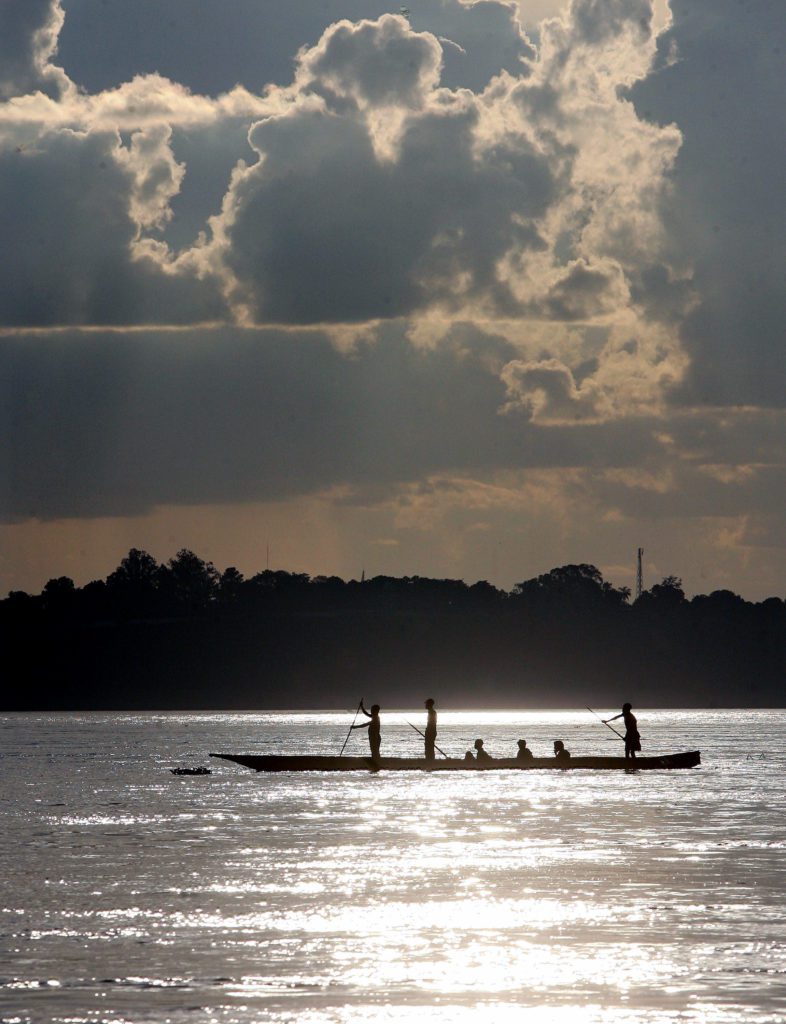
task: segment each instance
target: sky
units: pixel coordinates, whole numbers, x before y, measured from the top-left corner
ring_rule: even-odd
[[[484,579],[505,588],[562,564],[590,561],[618,586],[634,585],[637,547],[643,547],[645,587],[677,574],[690,594],[729,588],[752,600],[786,595],[786,148],[786,5],[780,0],[413,0],[408,8],[365,0],[0,0],[0,589],[38,592],[51,577],[104,578],[133,546],[166,560],[182,547],[250,575],[266,567],[354,578],[382,574]]]

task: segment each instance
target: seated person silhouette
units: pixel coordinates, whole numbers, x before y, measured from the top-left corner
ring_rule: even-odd
[[[492,761],[493,759],[489,753],[485,750],[483,745],[484,741],[480,738],[475,740],[474,745],[476,752],[476,760],[480,763],[487,763]]]
[[[569,761],[571,756],[570,752],[566,749],[562,740],[555,740],[553,746],[555,759],[560,763],[565,764]]]
[[[518,739],[518,751],[516,757],[516,761],[528,763],[533,761],[533,754],[530,748],[527,747],[527,741],[523,739]]]
[[[475,758],[471,750],[467,750],[464,756],[464,762],[470,762],[475,763]]]

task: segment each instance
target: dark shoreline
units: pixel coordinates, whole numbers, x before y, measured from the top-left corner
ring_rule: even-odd
[[[219,571],[185,550],[163,567],[142,552],[131,552],[114,574],[79,589],[69,579],[51,580],[40,596],[14,593],[0,603],[0,629],[5,686],[0,706],[5,711],[67,710],[332,709],[363,694],[385,705],[419,706],[427,695],[438,697],[441,707],[569,709],[589,703],[613,708],[630,699],[637,707],[772,708],[786,706],[786,604],[779,597],[753,604],[726,590],[687,599],[675,577],[668,578],[631,603],[628,590],[609,585],[593,565],[564,566],[503,592],[485,582],[379,577],[362,582],[267,571],[247,580],[234,570]]]

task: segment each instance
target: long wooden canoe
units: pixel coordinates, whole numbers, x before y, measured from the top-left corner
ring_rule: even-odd
[[[210,753],[211,757],[220,758],[259,771],[267,772],[342,771],[478,771],[501,770],[568,769],[632,770],[681,769],[697,767],[701,761],[699,750],[658,756],[636,757],[635,761],[613,756],[573,756],[566,762],[557,762],[555,758],[535,758],[529,762],[522,762],[515,759],[495,759],[489,762],[481,763],[450,758],[431,761],[415,758],[382,757],[377,763],[369,757],[302,755],[269,755]]]

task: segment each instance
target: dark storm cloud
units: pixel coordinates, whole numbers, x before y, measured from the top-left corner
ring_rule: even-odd
[[[632,91],[638,112],[644,117],[663,122],[676,121],[684,136],[673,174],[674,186],[666,216],[674,257],[694,267],[693,285],[700,301],[683,323],[681,335],[692,362],[681,397],[683,402],[783,406],[786,401],[786,208],[783,195],[786,178],[786,6],[779,0],[672,0],[673,25],[658,41],[658,63],[650,76]]]
[[[228,211],[226,262],[239,284],[238,298],[249,305],[258,321],[295,322],[353,321],[406,314],[435,301],[453,302],[457,280],[461,280],[460,300],[479,292],[491,293],[502,310],[515,309],[515,303],[495,273],[495,264],[513,245],[522,250],[542,246],[532,222],[555,197],[556,185],[544,157],[525,139],[512,138],[478,155],[474,146],[475,110],[458,107],[422,115],[406,125],[395,162],[378,161],[366,124],[359,119],[313,109],[259,123],[249,137],[264,159],[235,182]]]
[[[147,168],[141,165],[148,154],[119,150],[117,136],[111,132],[86,133],[63,130],[45,134],[27,146],[0,145],[0,233],[9,248],[0,265],[0,321],[8,325],[112,324],[211,320],[225,313],[216,288],[178,274],[167,274],[148,259],[134,259],[131,247],[138,231],[130,212],[132,197],[142,206],[152,203],[167,166],[156,159]]]
[[[231,89],[237,82],[257,92],[269,83],[287,84],[291,79],[295,55],[301,47],[315,44],[329,24],[342,20],[374,19],[386,13],[398,13],[399,6],[378,0],[297,0],[274,4],[268,0],[234,0],[230,3],[196,2],[189,0],[63,0],[67,18],[60,39],[59,58],[74,81],[94,92],[110,88],[139,74],[158,72],[195,90],[214,95]],[[413,29],[446,38],[444,85],[478,90],[503,68],[517,74],[522,70],[522,59],[534,56],[532,47],[515,25],[513,4],[488,0],[470,7],[456,0],[419,0],[410,13]]]
[[[464,325],[436,350],[415,349],[404,337],[404,326],[391,324],[348,356],[337,351],[323,334],[225,330],[122,335],[68,334],[0,338],[0,463],[7,486],[2,490],[0,510],[3,520],[135,514],[160,504],[197,504],[291,497],[342,483],[389,484],[444,470],[457,472],[512,467],[627,465],[658,448],[649,423],[609,424],[579,429],[539,429],[523,415],[499,415],[505,395],[498,368],[515,353],[507,343]]]

